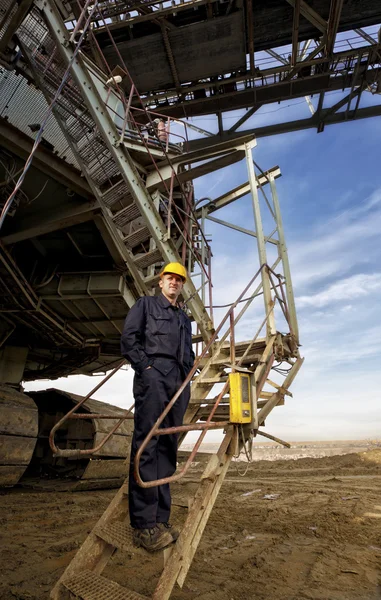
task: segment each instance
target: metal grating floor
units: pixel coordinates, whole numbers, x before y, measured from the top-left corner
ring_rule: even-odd
[[[132,534],[132,530],[130,526],[126,523],[120,521],[116,521],[105,525],[101,528],[94,530],[94,533],[99,537],[111,545],[121,550],[131,550],[133,546]]]
[[[66,588],[83,600],[148,600],[146,597],[127,589],[112,581],[88,571],[84,571],[68,580],[63,582]]]
[[[139,257],[134,259],[134,261],[136,265],[139,269],[142,269],[152,265],[158,262],[163,262],[162,256],[160,251],[159,249],[155,249]]]
[[[131,249],[137,246],[141,243],[149,239],[150,233],[148,227],[144,226],[131,233],[127,236],[123,240],[127,246]]]

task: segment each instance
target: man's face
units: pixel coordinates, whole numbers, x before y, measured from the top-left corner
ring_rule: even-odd
[[[183,288],[183,280],[179,275],[170,273],[165,273],[162,277],[159,282],[159,286],[162,292],[167,299],[171,301],[176,301],[181,292]]]

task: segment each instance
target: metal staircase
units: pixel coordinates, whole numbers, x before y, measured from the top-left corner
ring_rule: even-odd
[[[144,123],[138,122],[132,113],[126,116],[123,130],[117,125],[128,101],[122,92],[107,84],[106,74],[80,52],[74,41],[70,42],[57,7],[53,3],[48,11],[44,3],[41,12],[34,6],[18,32],[19,42],[34,78],[52,107],[53,112],[99,204],[100,209],[121,249],[138,295],[151,293],[161,266],[165,262],[183,260],[190,271],[196,262],[203,271],[207,270],[194,241],[194,235],[203,236],[201,230],[193,231],[196,219],[192,218],[192,185],[188,182],[183,183],[176,177],[180,166],[173,166],[171,162],[180,152],[180,146],[162,142],[151,135],[143,136]],[[212,329],[212,323],[191,281],[184,288],[184,294],[190,311],[198,323],[203,337],[207,339]],[[43,44],[36,43],[36,28],[44,30]],[[156,187],[151,185],[148,192],[147,182],[155,172],[157,182]],[[161,173],[170,168],[170,188]],[[143,121],[153,122],[155,114],[146,112]],[[134,142],[131,146],[130,133],[125,124],[133,128]],[[176,195],[181,197],[180,207],[175,200]]]

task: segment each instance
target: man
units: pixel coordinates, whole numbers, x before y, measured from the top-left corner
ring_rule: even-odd
[[[135,400],[134,431],[131,448],[131,456],[129,480],[129,505],[131,526],[134,530],[134,543],[150,551],[159,550],[167,546],[177,539],[179,533],[172,529],[169,523],[171,503],[169,484],[146,489],[142,488],[136,483],[133,472],[136,452],[156,421],[177,391],[193,366],[194,358],[190,320],[177,303],[187,276],[186,269],[180,263],[170,263],[161,271],[159,285],[162,291],[159,295],[140,298],[130,310],[126,319],[121,340],[121,353],[131,364],[135,372],[133,390]],[[177,457],[177,434],[153,437],[142,455],[140,462],[140,473],[143,481],[151,481],[167,477],[175,473]],[[190,395],[189,384],[179,398],[160,427],[171,427],[181,425]]]

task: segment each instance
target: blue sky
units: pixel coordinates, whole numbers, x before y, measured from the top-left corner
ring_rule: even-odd
[[[375,118],[327,127],[321,135],[311,130],[260,139],[252,155],[264,171],[278,164],[283,172],[277,184],[292,272],[300,330],[301,352],[306,360],[292,387],[293,398],[287,399],[285,407],[277,407],[266,421],[267,432],[288,440],[356,439],[380,438],[381,424],[380,396],[381,292],[381,171],[380,156],[381,118]],[[207,232],[212,235],[214,286],[214,302],[218,304],[233,301],[256,269],[256,248],[254,239],[208,221]],[[247,180],[246,163],[242,162],[196,181],[196,197],[209,196],[213,198]],[[249,120],[243,128],[260,127],[264,122],[307,117],[310,113],[306,103],[298,101],[266,106]],[[128,407],[132,400],[132,371],[117,374],[95,397],[120,406]],[[248,196],[217,212],[215,216],[248,228],[253,228],[251,200]],[[27,383],[26,390],[56,387],[81,394],[89,391],[98,382],[98,378],[73,377],[52,382]],[[253,311],[245,321],[245,329],[250,328],[249,338],[258,326],[259,313]],[[196,119],[195,123],[212,131],[215,127],[215,117]],[[368,94],[365,103],[381,100]],[[233,124],[229,114],[225,124]],[[339,95],[331,99],[332,103],[340,99]]]

